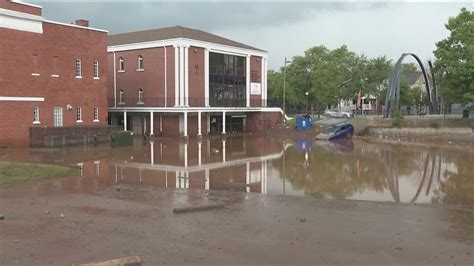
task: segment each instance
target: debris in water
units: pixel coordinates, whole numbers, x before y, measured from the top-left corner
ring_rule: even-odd
[[[0,220],[3,220],[4,219],[4,215],[0,215]]]
[[[189,212],[202,211],[216,209],[224,208],[226,206],[223,204],[212,204],[208,205],[195,206],[187,207],[174,208],[172,212],[176,214]]]
[[[82,265],[85,266],[85,265],[89,266],[93,266],[112,265],[131,266],[140,266],[142,263],[141,258],[138,256],[130,256],[128,257],[127,257],[98,262],[97,263],[77,264],[73,264],[73,266],[78,266]]]
[[[49,214],[50,212],[46,209],[45,211],[44,209],[44,214]]]
[[[64,218],[65,216],[62,212],[60,215],[60,218]]]
[[[18,240],[14,240],[14,243],[18,243],[20,241]]]
[[[118,188],[115,188],[116,191],[120,191],[122,189]]]
[[[395,249],[400,251],[404,249],[400,247],[396,247]]]
[[[300,222],[305,222],[306,220],[304,217],[302,218],[300,218]]]

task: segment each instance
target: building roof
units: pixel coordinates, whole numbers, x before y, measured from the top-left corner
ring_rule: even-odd
[[[203,31],[180,26],[148,30],[131,32],[112,35],[109,35],[108,40],[108,45],[111,46],[145,42],[180,38],[184,38],[202,41],[212,43],[247,49],[261,51],[265,51],[260,49],[222,37]]]
[[[408,82],[409,87],[410,86],[414,85],[417,81],[422,75],[422,72],[420,71],[411,71],[409,72],[404,72],[402,73],[402,77],[406,78]]]

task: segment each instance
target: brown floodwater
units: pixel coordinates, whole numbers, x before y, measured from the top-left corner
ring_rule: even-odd
[[[174,138],[159,138],[152,143],[136,137],[133,146],[112,148],[108,145],[90,146],[74,146],[62,148],[26,149],[0,150],[0,159],[7,160],[50,163],[80,166],[81,172],[79,177],[64,179],[59,187],[64,191],[75,191],[94,192],[102,190],[110,186],[123,184],[150,187],[214,190],[226,190],[281,195],[409,203],[442,203],[474,205],[474,154],[472,150],[456,150],[443,148],[379,143],[358,139],[352,141],[324,142],[301,139],[289,142],[270,139],[263,136],[239,136],[239,137],[191,139],[184,141]],[[45,194],[48,190],[47,185],[43,184],[40,190]]]

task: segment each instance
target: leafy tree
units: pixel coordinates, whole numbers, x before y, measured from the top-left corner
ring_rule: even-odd
[[[459,14],[455,17],[450,18],[448,22],[445,26],[450,32],[450,36],[443,40],[439,41],[436,45],[437,47],[434,53],[436,57],[435,66],[436,76],[442,87],[446,102],[459,102],[461,103],[474,102],[474,87],[473,83],[474,79],[474,12],[468,10],[464,7]]]
[[[269,70],[267,74],[267,83],[269,95],[269,99],[272,100],[282,100],[283,92],[283,76],[282,72],[279,71]]]
[[[383,57],[378,57],[373,59],[369,59],[363,55],[359,55],[349,50],[347,46],[344,45],[332,51],[324,46],[316,46],[306,50],[303,56],[297,56],[293,57],[292,62],[286,67],[286,78],[287,82],[286,95],[286,100],[287,106],[293,107],[301,110],[308,104],[324,109],[327,105],[334,105],[338,104],[340,99],[349,99],[354,97],[359,91],[376,96],[380,96],[386,86],[386,82],[392,70],[391,61]],[[268,82],[269,94],[272,99],[277,99],[282,101],[283,91],[283,74],[284,68],[279,71],[269,71],[268,76]],[[304,95],[308,91],[308,98]]]

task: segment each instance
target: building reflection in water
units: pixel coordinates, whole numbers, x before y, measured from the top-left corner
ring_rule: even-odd
[[[118,154],[111,161],[116,183],[141,184],[169,188],[195,188],[208,190],[213,189],[222,189],[249,192],[267,193],[268,162],[279,159],[283,156],[285,148],[284,143],[268,142],[262,137],[232,137],[234,138],[198,139],[183,142],[172,139],[159,139],[147,146],[141,147],[135,152],[139,153],[132,158],[128,155],[122,159]],[[148,152],[148,157],[139,156],[144,152]],[[159,159],[154,155],[159,154]],[[155,147],[159,146],[159,152]]]
[[[112,148],[106,145],[95,147],[69,147],[55,151],[4,151],[1,156],[9,160],[67,164],[78,166],[80,170],[80,178],[55,180],[64,191],[97,191],[115,184],[132,184],[156,187],[173,188],[192,188],[210,190],[229,190],[270,194],[379,201],[430,203],[432,202],[462,204],[474,204],[474,163],[474,156],[472,152],[435,148],[374,143],[358,140],[351,142],[317,142],[310,140],[298,140],[291,144],[266,138],[262,136],[242,136],[240,137],[191,139],[185,142],[172,138],[160,138],[152,142],[145,142],[141,139],[136,139],[133,146]],[[54,186],[49,183],[42,183],[38,191],[46,192]]]

